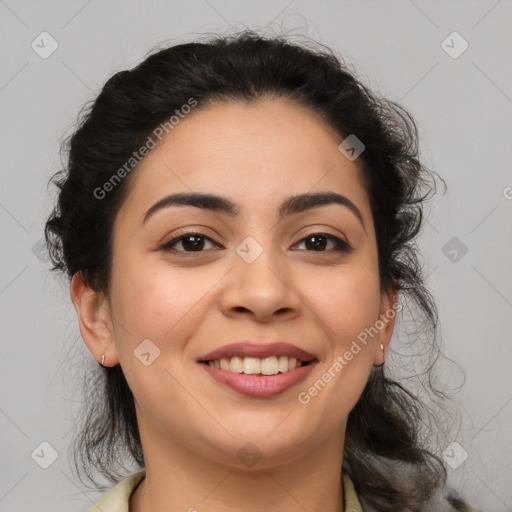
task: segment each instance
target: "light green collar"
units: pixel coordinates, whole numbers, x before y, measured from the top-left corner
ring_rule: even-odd
[[[145,476],[145,469],[125,478],[106,493],[102,497],[88,512],[129,512],[129,501],[132,493]],[[356,495],[352,481],[346,473],[343,473],[343,479],[344,501],[345,512],[362,512],[362,508]]]

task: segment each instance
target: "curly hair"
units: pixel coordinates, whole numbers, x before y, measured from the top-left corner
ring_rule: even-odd
[[[199,107],[213,101],[255,101],[261,98],[283,98],[314,110],[343,138],[354,133],[366,146],[359,159],[375,225],[381,290],[399,289],[399,299],[415,321],[422,355],[428,354],[425,372],[414,375],[421,383],[418,394],[389,374],[388,365],[373,368],[363,393],[348,416],[343,468],[351,478],[361,502],[380,511],[422,510],[448,476],[442,459],[429,444],[435,432],[441,428],[435,406],[449,397],[434,385],[434,365],[440,354],[437,329],[438,317],[436,305],[426,285],[416,239],[424,223],[424,206],[436,190],[435,173],[420,162],[418,129],[411,115],[402,106],[371,91],[336,52],[315,42],[292,42],[283,35],[267,37],[246,29],[238,34],[179,44],[154,51],[135,67],[114,74],[104,85],[99,95],[82,110],[76,131],[64,142],[62,151],[68,154],[67,165],[50,180],[58,189],[58,201],[45,225],[45,235],[53,269],[67,274],[69,279],[79,271],[90,288],[108,293],[111,273],[113,222],[137,169],[136,165],[100,200],[97,192],[174,112],[194,97]],[[119,364],[110,368],[89,367],[81,428],[74,445],[75,468],[82,468],[92,482],[91,469],[96,469],[113,483],[119,480],[117,469],[129,457],[142,468],[144,461],[132,394]],[[463,511],[463,503],[455,494],[446,497],[453,507]]]

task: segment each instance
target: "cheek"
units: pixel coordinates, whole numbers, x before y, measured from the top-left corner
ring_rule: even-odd
[[[175,352],[182,348],[195,326],[200,325],[200,317],[204,319],[204,304],[208,302],[208,293],[214,286],[216,281],[213,277],[188,269],[179,269],[171,270],[163,264],[148,265],[147,260],[144,264],[134,259],[119,266],[123,271],[113,276],[112,287],[116,309],[113,313],[124,328],[120,333],[123,338],[120,350],[132,350],[143,340],[148,338],[154,342],[162,352]]]
[[[306,420],[313,429],[314,418],[323,417],[323,429],[335,428],[346,417],[357,402],[366,384],[373,365],[373,350],[368,330],[378,319],[380,299],[379,281],[376,272],[354,265],[330,275],[328,279],[321,281],[312,302],[315,306],[314,313],[321,321],[316,322],[329,344],[327,359],[322,366],[322,371],[301,390],[303,394],[299,395],[299,402],[309,407],[310,414]]]
[[[375,323],[379,316],[380,297],[379,280],[377,271],[364,266],[350,265],[333,272],[328,275],[320,274],[313,280],[315,286],[311,287],[311,279],[304,285],[310,288],[302,288],[309,291],[306,303],[321,321],[319,325],[323,327],[326,334],[331,341],[333,352],[343,353],[354,339]]]

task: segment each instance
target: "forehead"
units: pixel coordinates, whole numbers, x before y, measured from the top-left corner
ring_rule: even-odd
[[[228,196],[241,205],[241,214],[263,214],[262,206],[280,205],[280,199],[286,196],[308,192],[331,190],[347,196],[356,203],[365,217],[370,213],[359,161],[349,161],[337,148],[342,139],[319,115],[309,109],[282,99],[265,99],[252,103],[233,102],[213,103],[196,108],[169,131],[143,161],[135,172],[127,196],[119,213],[123,217],[134,215],[140,217],[150,206],[166,195],[175,192],[211,192]]]

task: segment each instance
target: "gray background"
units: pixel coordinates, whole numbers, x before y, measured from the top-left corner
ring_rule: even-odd
[[[110,75],[141,60],[150,49],[162,43],[189,40],[204,32],[225,32],[233,29],[271,27],[309,35],[342,53],[372,88],[404,105],[416,119],[420,130],[423,159],[447,181],[448,191],[434,203],[421,242],[430,286],[439,306],[444,352],[463,367],[467,378],[456,399],[461,405],[461,424],[451,441],[458,444],[441,447],[450,461],[449,477],[471,504],[489,512],[512,511],[511,385],[512,275],[511,265],[512,158],[512,67],[510,58],[512,9],[511,0],[453,1],[273,1],[245,2],[224,0],[101,2],[97,0],[57,2],[0,0],[1,75],[0,82],[1,136],[0,215],[1,262],[0,291],[2,356],[0,360],[1,388],[0,414],[1,444],[0,511],[28,511],[37,508],[66,512],[88,510],[101,494],[84,488],[72,474],[67,453],[80,397],[81,381],[75,377],[83,359],[96,365],[80,337],[66,282],[55,280],[37,253],[44,222],[53,202],[47,191],[48,178],[60,165],[59,140],[70,132],[81,104],[93,98]],[[44,60],[30,45],[45,30],[59,43],[56,51]],[[453,36],[441,44],[455,30],[470,46],[455,59],[444,50],[459,53],[462,42]],[[51,462],[52,449],[40,443],[49,443],[59,456],[46,470],[39,466]],[[463,381],[458,373],[449,370],[446,376],[456,375],[455,386]]]

